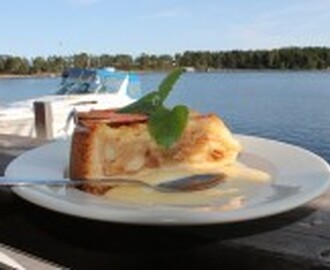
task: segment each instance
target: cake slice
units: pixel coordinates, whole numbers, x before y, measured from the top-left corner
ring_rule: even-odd
[[[110,188],[103,185],[93,185],[88,183],[88,179],[101,179],[113,177],[127,177],[138,178],[152,171],[163,169],[169,170],[179,168],[190,171],[206,170],[213,167],[226,166],[234,163],[241,149],[239,142],[234,138],[230,131],[221,119],[214,114],[203,115],[190,111],[187,125],[179,140],[168,149],[159,146],[149,134],[147,124],[148,116],[141,114],[120,114],[112,110],[101,110],[78,114],[78,123],[72,138],[70,164],[70,179],[85,179],[86,183],[82,188],[89,193],[102,194]]]

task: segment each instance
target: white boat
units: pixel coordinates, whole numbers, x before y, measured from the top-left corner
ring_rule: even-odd
[[[11,103],[4,106],[0,107],[0,134],[12,134],[22,136],[36,137],[38,134],[36,127],[35,115],[37,104],[46,105],[51,119],[51,123],[50,133],[48,129],[47,139],[52,139],[68,135],[72,132],[74,126],[72,116],[73,111],[86,111],[94,109],[118,108],[129,104],[133,102],[140,96],[141,92],[140,83],[138,77],[134,74],[126,72],[122,72],[106,69],[81,69],[73,68],[65,71],[62,75],[62,81],[59,88],[53,95],[43,96],[39,98],[20,101]]]

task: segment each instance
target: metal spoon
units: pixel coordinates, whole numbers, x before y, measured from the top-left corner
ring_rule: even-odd
[[[199,191],[212,188],[224,181],[225,175],[223,174],[203,174],[199,175],[184,177],[173,180],[168,181],[153,185],[148,183],[141,180],[131,179],[104,179],[82,180],[56,179],[22,179],[6,177],[0,177],[0,186],[17,187],[21,187],[41,185],[52,186],[77,186],[85,184],[102,185],[130,185],[145,187],[153,189],[160,192],[188,192]]]

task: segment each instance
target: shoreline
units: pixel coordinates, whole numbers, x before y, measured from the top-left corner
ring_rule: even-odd
[[[0,74],[0,79],[18,79],[35,78],[55,78],[60,76],[60,74],[54,73],[43,73],[41,74]]]
[[[218,73],[239,72],[256,72],[260,73],[275,72],[323,72],[330,73],[330,69],[212,69],[208,70],[197,70],[191,71],[189,70],[185,72],[190,73]],[[41,73],[37,74],[0,74],[0,80],[3,79],[18,79],[39,78],[56,78],[61,76],[61,74],[59,73]],[[134,72],[138,74],[157,73],[167,72],[163,70],[132,70],[126,72]]]

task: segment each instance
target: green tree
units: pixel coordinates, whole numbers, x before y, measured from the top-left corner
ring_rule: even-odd
[[[4,73],[5,69],[6,58],[2,56],[0,58],[0,73]]]
[[[167,70],[173,68],[174,60],[172,56],[167,54],[165,55],[160,55],[157,60],[157,64],[156,69],[163,70]]]
[[[29,62],[27,59],[18,57],[8,57],[5,62],[5,72],[12,74],[28,74],[30,69]]]
[[[73,63],[74,67],[81,68],[86,68],[90,66],[90,59],[88,54],[86,53],[79,53],[81,54],[74,55],[73,58]]]
[[[130,55],[124,54],[119,54],[121,55],[116,55],[113,60],[114,62],[114,66],[119,69],[128,70],[133,66],[133,59]]]
[[[147,70],[149,68],[150,64],[150,56],[146,55],[148,54],[142,53],[140,56],[135,59],[136,64],[139,69],[143,70]]]
[[[51,56],[50,58],[49,56],[47,60],[48,64],[48,70],[49,72],[58,73],[63,72],[64,69],[68,67],[69,67],[69,61],[68,63],[64,57],[56,56]]]
[[[99,57],[100,61],[100,66],[103,67],[110,67],[114,66],[115,61],[114,60],[114,56],[108,55],[109,54],[104,54]]]
[[[38,73],[47,72],[48,70],[48,64],[47,60],[42,57],[37,57],[33,59],[32,62],[31,72],[34,73]]]

